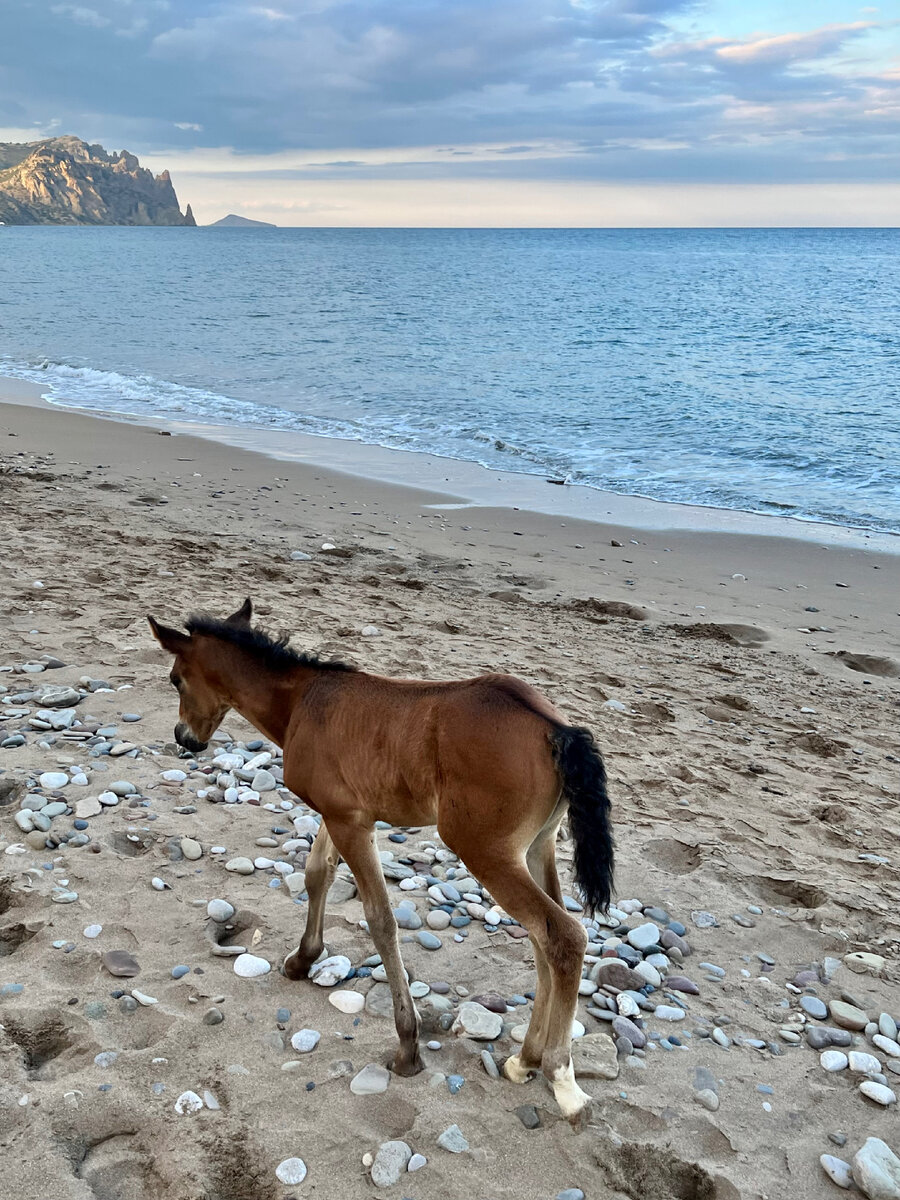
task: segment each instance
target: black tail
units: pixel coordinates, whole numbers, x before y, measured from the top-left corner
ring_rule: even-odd
[[[551,735],[554,756],[560,776],[564,795],[569,804],[569,822],[574,844],[575,875],[587,908],[592,911],[605,910],[610,903],[614,868],[614,847],[610,819],[610,803],[606,788],[606,774],[603,760],[590,731],[582,727],[558,726]]]

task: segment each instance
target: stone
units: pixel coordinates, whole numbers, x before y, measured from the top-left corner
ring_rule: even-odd
[[[351,1093],[359,1096],[380,1094],[386,1091],[390,1081],[390,1074],[382,1065],[370,1063],[354,1076],[349,1085]]]
[[[158,1003],[158,999],[141,992],[136,989],[132,989],[131,995],[141,1006],[150,1007]]]
[[[89,939],[96,939],[102,931],[102,925],[98,924],[93,924],[84,928],[83,933],[84,936]]]
[[[116,977],[134,977],[139,973],[140,968],[135,958],[128,952],[124,950],[109,950],[102,954],[101,961],[105,969],[112,975]]]
[[[199,842],[192,838],[188,837],[183,837],[180,843],[180,847],[185,859],[193,861],[199,859],[202,855],[202,848]]]
[[[636,949],[644,951],[659,943],[661,932],[655,923],[649,922],[630,930],[627,936],[627,941]]]
[[[540,1127],[541,1123],[539,1114],[534,1106],[525,1104],[517,1107],[513,1110],[525,1129],[534,1129]]]
[[[852,1072],[870,1075],[880,1074],[881,1070],[881,1062],[874,1056],[867,1053],[856,1051],[850,1051],[848,1058],[849,1062],[849,1067]]]
[[[643,1049],[646,1044],[646,1036],[642,1030],[628,1018],[623,1016],[617,1016],[612,1021],[612,1030],[616,1037],[625,1037],[635,1049]]]
[[[427,1165],[427,1158],[423,1155],[419,1153],[414,1153],[411,1157],[407,1165],[407,1172],[412,1173]]]
[[[694,1100],[710,1111],[717,1111],[720,1105],[720,1099],[716,1092],[708,1088],[698,1090],[694,1094]]]
[[[887,1107],[897,1102],[897,1096],[888,1086],[871,1080],[867,1080],[859,1085],[859,1091],[865,1096],[883,1107]]]
[[[443,1149],[455,1154],[466,1152],[469,1148],[469,1144],[457,1125],[453,1124],[441,1133],[437,1139],[437,1144]]]
[[[848,1065],[848,1057],[843,1052],[835,1050],[826,1050],[820,1056],[820,1063],[824,1070],[831,1072],[836,1072],[846,1069]]]
[[[420,930],[416,935],[417,942],[426,950],[435,951],[442,947],[442,940],[429,930]]]
[[[98,797],[83,797],[77,801],[75,808],[75,815],[81,819],[85,819],[96,816],[101,812],[103,807]]]
[[[214,921],[218,923],[223,923],[228,921],[235,914],[235,907],[226,901],[221,899],[212,899],[207,905],[207,915]]]
[[[268,973],[271,969],[270,963],[262,958],[246,952],[234,958],[234,973],[240,977],[245,978],[259,977]]]
[[[829,1004],[829,1011],[832,1019],[839,1027],[853,1031],[862,1031],[868,1022],[867,1014],[857,1007],[846,1002],[838,1000],[832,1000]]]
[[[691,919],[695,926],[700,929],[711,928],[718,924],[716,917],[711,913],[702,910],[691,912]]]
[[[342,955],[332,955],[312,965],[309,972],[309,976],[313,982],[322,987],[332,987],[349,976],[353,968],[349,959]]]
[[[855,1183],[869,1200],[900,1200],[900,1161],[887,1144],[879,1138],[869,1137],[853,1159],[852,1172]]]
[[[666,977],[666,986],[671,990],[679,991],[686,994],[699,995],[699,988],[695,983],[685,977],[676,975]]]
[[[800,1006],[806,1014],[817,1020],[824,1020],[828,1015],[828,1009],[825,1003],[817,997],[806,995],[800,997]]]
[[[822,1153],[819,1160],[822,1167],[829,1179],[841,1188],[849,1189],[853,1182],[851,1165],[845,1161],[834,1156]]]
[[[894,1041],[898,1040],[898,1024],[890,1014],[884,1012],[879,1015],[878,1022],[879,1032],[884,1036]]]
[[[41,772],[38,781],[41,787],[48,790],[58,790],[66,787],[70,783],[69,776],[63,772]]]
[[[495,1041],[502,1033],[503,1021],[500,1015],[492,1012],[480,1004],[469,1001],[461,1004],[456,1018],[451,1028],[453,1033],[479,1040]]]
[[[277,788],[278,784],[274,775],[268,770],[262,769],[255,773],[250,785],[252,790],[261,793],[265,793],[273,791]]]
[[[224,1022],[224,1015],[218,1007],[210,1007],[203,1016],[203,1023],[209,1026],[213,1026]]]
[[[327,895],[327,902],[330,904],[336,904],[343,903],[354,898],[357,894],[357,890],[355,882],[352,878],[344,875],[337,875],[330,888]]]
[[[376,982],[367,993],[365,999],[365,1011],[371,1015],[382,1017],[393,1017],[393,1003],[391,991],[389,985],[383,982]]]
[[[346,990],[329,993],[328,999],[330,1004],[341,1012],[347,1014],[355,1014],[361,1012],[365,1005],[365,996],[358,992]]]
[[[897,1041],[885,1036],[880,1033],[876,1033],[872,1037],[873,1044],[891,1058],[900,1058],[900,1045]]]
[[[203,1109],[204,1103],[202,1099],[196,1092],[188,1090],[184,1092],[179,1096],[174,1105],[175,1112],[181,1115],[185,1115],[197,1113]]]
[[[606,1033],[588,1034],[572,1043],[571,1053],[576,1077],[611,1080],[616,1079],[619,1073],[619,1065],[615,1043]],[[634,1044],[628,1039],[630,1045]]]
[[[842,960],[844,965],[854,973],[879,976],[882,972],[886,961],[883,956],[862,952],[853,952],[845,955]]]
[[[300,1157],[290,1157],[279,1163],[275,1170],[276,1176],[280,1182],[288,1186],[298,1185],[304,1181],[307,1175],[307,1168],[305,1163]]]
[[[82,698],[80,692],[69,686],[48,686],[40,689],[36,695],[37,703],[48,708],[65,708],[79,703]]]
[[[319,1032],[311,1029],[301,1029],[291,1036],[291,1045],[293,1049],[299,1053],[308,1053],[314,1050],[319,1043],[321,1035]]]
[[[645,980],[634,970],[621,960],[609,958],[602,959],[591,967],[589,977],[597,986],[598,990],[607,987],[620,991],[630,990],[639,991],[645,984]]]
[[[654,1010],[654,1016],[661,1020],[672,1021],[672,1022],[684,1020],[686,1014],[682,1009],[675,1006],[665,1005],[658,1005]]]
[[[396,1140],[383,1143],[378,1149],[370,1172],[373,1185],[380,1188],[391,1187],[398,1183],[412,1157],[412,1151],[408,1144],[402,1141]]]
[[[244,875],[248,875],[253,874],[255,868],[252,860],[244,856],[238,856],[225,863],[225,870]]]
[[[425,919],[429,928],[440,931],[449,927],[451,919],[450,914],[440,909],[435,909],[428,912]]]

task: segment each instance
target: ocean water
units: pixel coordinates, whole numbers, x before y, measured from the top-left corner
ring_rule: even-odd
[[[36,380],[52,402],[106,412],[313,433],[448,456],[625,493],[900,533],[900,230],[218,230],[7,227],[0,229],[0,372]]]

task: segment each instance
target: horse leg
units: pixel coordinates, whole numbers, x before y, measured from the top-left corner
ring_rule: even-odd
[[[400,1043],[398,1052],[390,1068],[397,1074],[405,1076],[415,1075],[423,1069],[418,1043],[419,1019],[410,991],[402,961],[397,928],[379,858],[373,828],[348,822],[333,826],[331,833],[340,853],[353,872],[375,948],[381,957],[392,995],[396,1027]]]
[[[542,946],[532,936],[530,940],[534,951],[537,980],[534,1003],[527,1033],[520,1052],[508,1059],[504,1065],[504,1074],[514,1083],[526,1083],[540,1067],[547,1036],[547,1019],[550,1006],[553,982],[549,964]],[[526,860],[529,871],[536,884],[546,892],[555,903],[564,908],[555,862],[555,843],[560,821],[541,831],[527,851]]]
[[[541,1014],[543,1028],[528,1049],[533,1057],[538,1051],[538,1037],[542,1037],[541,1066],[562,1112],[570,1120],[585,1120],[592,1099],[576,1084],[571,1057],[571,1029],[577,1008],[578,992],[587,937],[584,927],[545,893],[532,878],[522,860],[483,859],[480,863],[467,854],[464,859],[503,908],[527,929],[532,940],[544,953],[552,983],[545,1013]],[[524,1044],[522,1055],[514,1057],[505,1073],[514,1081],[520,1078],[524,1065],[521,1060],[526,1050]]]
[[[324,946],[323,928],[327,895],[332,883],[340,857],[323,821],[316,836],[306,865],[305,880],[308,897],[308,913],[306,927],[299,947],[285,958],[283,965],[283,973],[288,979],[295,980],[307,977],[310,966],[318,959]]]

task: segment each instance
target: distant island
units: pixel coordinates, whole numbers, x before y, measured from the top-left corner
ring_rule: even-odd
[[[156,176],[140,165],[137,157],[124,150],[110,154],[99,144],[89,144],[71,135],[24,143],[0,143],[0,223],[8,225],[111,225],[134,226],[196,226],[190,204],[183,215],[168,171]]]
[[[248,218],[235,214],[229,214],[219,220],[210,224],[205,228],[247,228],[251,227],[268,228],[278,228],[275,224]]]

